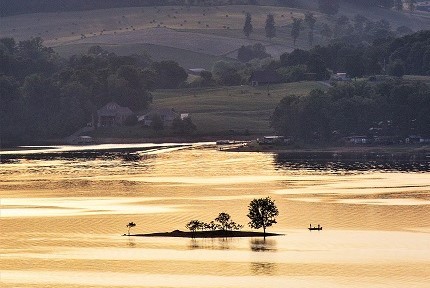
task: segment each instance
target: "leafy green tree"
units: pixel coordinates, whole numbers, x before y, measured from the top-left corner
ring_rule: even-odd
[[[152,117],[151,125],[150,126],[153,130],[158,131],[160,131],[164,129],[164,124],[162,119],[159,114],[154,114]]]
[[[293,20],[291,34],[293,38],[294,46],[296,45],[296,41],[300,34],[300,32],[302,28],[302,22],[303,20],[299,18],[293,18]]]
[[[242,61],[243,62],[248,62],[253,59],[261,59],[265,58],[270,57],[270,54],[266,53],[266,49],[264,45],[260,43],[255,43],[257,44],[245,46],[241,46],[238,51],[238,60]]]
[[[338,0],[318,0],[318,7],[320,11],[320,12],[331,15],[337,14],[340,7],[340,1]]]
[[[399,59],[397,59],[388,65],[388,74],[394,76],[398,77],[402,77],[404,75],[405,71],[405,65],[403,61]]]
[[[310,30],[308,35],[309,45],[312,46],[313,46],[314,36],[314,31],[316,20],[316,19],[313,13],[309,12],[305,13],[305,15],[304,21],[308,26],[309,30]]]
[[[403,0],[394,0],[394,6],[397,11],[402,11],[403,9]]]
[[[197,128],[195,124],[192,121],[190,117],[187,117],[183,119],[178,118],[174,119],[173,123],[172,124],[172,130],[177,133],[181,135],[189,135],[193,133]]]
[[[156,86],[159,88],[166,88],[170,89],[177,88],[187,79],[188,75],[184,69],[184,68],[180,67],[178,63],[170,60],[165,60],[167,61],[155,62],[151,65],[157,75],[156,82]]]
[[[265,28],[266,36],[267,38],[271,39],[274,37],[276,37],[276,30],[274,16],[273,14],[268,14],[266,20]]]
[[[364,16],[360,14],[356,14],[354,17],[354,28],[356,32],[360,34],[363,33],[365,26],[366,22],[368,22],[368,19]]]
[[[249,37],[250,35],[253,31],[253,26],[251,22],[252,20],[251,15],[250,13],[246,13],[245,21],[243,29],[243,32],[246,37]]]
[[[129,222],[126,226],[128,229],[128,235],[130,235],[130,229],[136,226],[136,223],[132,222]]]
[[[324,23],[322,27],[320,34],[321,32],[321,34],[326,40],[327,41],[332,38],[333,34],[333,32],[329,25],[326,23]]]
[[[276,206],[274,201],[269,197],[264,198],[253,199],[248,206],[249,210],[247,217],[250,219],[249,226],[256,229],[263,228],[264,234],[265,237],[266,227],[271,227],[272,225],[277,223],[276,218],[279,214],[278,208]]]
[[[238,72],[239,69],[241,64],[221,60],[216,62],[215,62],[212,68],[212,74],[214,75],[215,79],[219,84],[224,85],[230,86],[235,85],[239,85],[242,81],[242,79]]]

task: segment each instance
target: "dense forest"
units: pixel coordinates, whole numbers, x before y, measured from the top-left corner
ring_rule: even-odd
[[[314,90],[307,96],[296,96],[292,95],[284,97],[275,110],[271,120],[271,125],[278,133],[299,139],[307,143],[317,142],[333,142],[347,136],[355,135],[393,137],[401,139],[411,135],[430,135],[430,87],[421,82],[408,83],[399,80],[372,85],[366,82],[356,82],[338,85],[325,92],[318,90]]]
[[[308,51],[296,49],[292,52],[281,55],[279,63],[272,63],[280,72],[289,73],[296,70],[296,80],[304,80],[305,73],[315,73],[316,79],[327,79],[329,74],[327,70],[334,72],[345,72],[352,78],[366,75],[385,74],[396,76],[401,76],[405,74],[420,75],[430,75],[430,30],[419,32],[399,38],[393,38],[388,33],[388,37],[375,39],[372,45],[364,45],[360,43],[355,45],[351,42],[345,41],[336,41],[326,46],[317,46]]]
[[[285,53],[280,56],[280,61],[269,58],[263,45],[257,44],[241,47],[238,52],[238,59],[243,63],[222,61],[215,63],[212,70],[213,76],[219,85],[235,85],[247,83],[251,74],[256,70],[276,70],[283,78],[284,82],[295,82],[305,80],[329,80],[331,73],[345,73],[352,78],[386,74],[398,77],[405,75],[430,75],[430,30],[422,31],[395,39],[384,20],[374,22],[369,22],[366,26],[362,27],[363,31],[331,41],[325,46],[316,46],[309,50],[296,49],[289,53]],[[369,42],[362,40],[366,38]]]
[[[152,99],[151,92],[154,88],[176,88],[187,79],[187,72],[175,62],[171,61],[152,62],[146,55],[119,56],[105,51],[97,46],[91,47],[87,54],[73,56],[68,59],[62,59],[51,49],[44,46],[40,37],[16,43],[13,38],[2,38],[0,42],[0,87],[1,117],[0,121],[3,141],[18,142],[49,137],[63,137],[82,127],[91,120],[93,114],[96,110],[110,101],[114,101],[135,111],[140,111],[147,108]]]

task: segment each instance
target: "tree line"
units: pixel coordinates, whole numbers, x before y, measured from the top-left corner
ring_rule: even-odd
[[[35,139],[67,136],[90,121],[96,110],[110,101],[114,101],[135,111],[140,111],[148,107],[152,100],[151,91],[157,88],[176,88],[187,79],[187,72],[174,61],[167,61],[155,62],[145,55],[118,56],[108,52],[97,46],[91,47],[87,54],[75,55],[67,59],[60,58],[52,49],[44,46],[40,38],[16,42],[13,38],[1,38],[0,43],[0,86],[2,141],[15,142],[21,143]]]
[[[382,38],[375,38],[371,45],[349,41],[335,41],[325,46],[318,45],[308,50],[296,49],[289,53],[287,52],[281,55],[279,60],[272,59],[266,51],[265,46],[259,43],[252,45],[242,46],[238,51],[238,59],[242,62],[226,61],[219,61],[214,63],[211,74],[205,77],[212,80],[203,83],[209,85],[233,85],[246,84],[254,71],[259,70],[276,70],[282,77],[284,82],[294,82],[306,80],[329,80],[331,73],[346,73],[351,78],[384,74],[400,77],[405,74],[410,75],[430,75],[430,31],[423,31],[397,38],[393,34],[380,31],[383,23],[376,23],[368,24],[381,32],[375,32]]]
[[[376,84],[365,82],[355,82],[336,85],[325,92],[320,90],[313,90],[308,96],[300,96],[290,95],[283,98],[276,108],[271,119],[271,125],[279,134],[290,136],[307,143],[333,142],[352,135],[381,136],[404,138],[410,135],[430,135],[430,87],[422,82],[408,82],[396,80]]]
[[[430,75],[430,31],[423,31],[397,38],[389,37],[376,39],[371,46],[360,44],[356,45],[344,42],[335,42],[325,46],[316,46],[308,51],[297,49],[290,53],[286,53],[282,54],[278,63],[271,63],[276,68],[282,70],[301,69],[305,72],[311,73],[315,73],[316,79],[327,79],[329,70],[333,72],[346,72],[351,78],[360,77],[365,75],[386,74],[400,77],[405,74],[414,75]]]

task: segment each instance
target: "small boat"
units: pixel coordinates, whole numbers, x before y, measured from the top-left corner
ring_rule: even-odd
[[[322,230],[323,227],[318,224],[318,226],[316,227],[312,227],[312,226],[311,224],[308,228],[308,230],[312,231],[315,230],[319,231]]]

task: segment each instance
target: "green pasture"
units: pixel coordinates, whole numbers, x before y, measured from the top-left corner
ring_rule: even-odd
[[[212,134],[245,133],[258,134],[273,133],[269,125],[269,120],[276,106],[283,97],[290,94],[305,95],[314,89],[327,89],[327,87],[317,82],[297,82],[284,84],[270,85],[268,90],[267,86],[253,87],[247,85],[243,86],[191,89],[159,90],[153,93],[154,97],[152,108],[172,108],[181,113],[190,113],[192,120],[196,125],[198,129],[198,133],[203,135]]]

